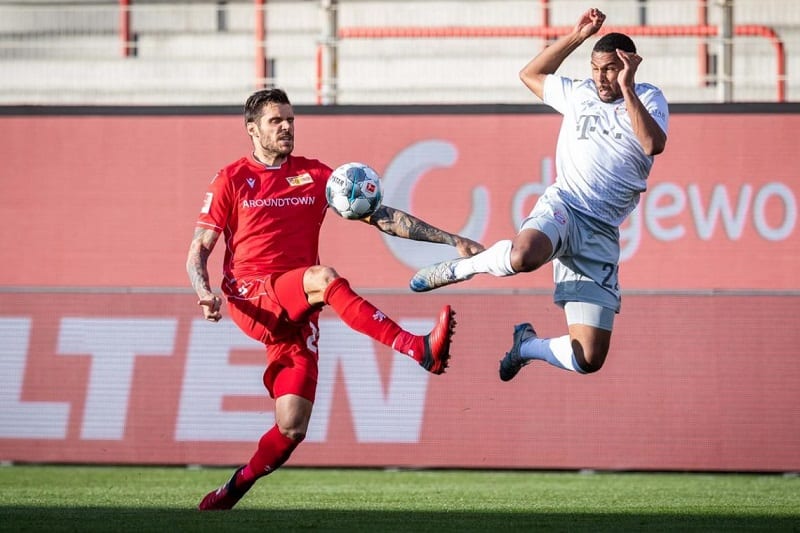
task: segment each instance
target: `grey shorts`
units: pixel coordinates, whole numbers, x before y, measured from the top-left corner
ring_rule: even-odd
[[[621,304],[621,297],[618,279],[618,265],[620,250],[618,228],[608,225],[571,208],[562,202],[555,191],[548,189],[539,199],[529,215],[522,223],[521,229],[532,228],[545,233],[553,245],[554,252],[552,257],[555,285],[554,302],[562,307],[568,302],[582,302],[601,306],[619,312]]]

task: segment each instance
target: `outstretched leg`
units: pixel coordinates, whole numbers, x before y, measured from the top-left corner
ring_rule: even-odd
[[[421,269],[411,278],[409,285],[414,292],[424,292],[468,280],[477,274],[490,274],[496,277],[512,276],[518,273],[534,271],[550,260],[553,252],[553,244],[546,234],[536,229],[524,228],[511,240],[500,240],[482,252],[471,257],[453,259],[435,264]]]
[[[609,349],[615,311],[597,305],[580,302],[567,302],[568,316],[575,316],[576,310],[580,310],[584,320],[590,324],[574,322],[569,324],[569,335],[551,338],[539,338],[531,324],[525,323],[515,326],[511,348],[500,361],[499,374],[501,380],[508,381],[514,378],[521,369],[533,360],[542,360],[558,368],[582,374],[597,372],[603,366]]]
[[[349,327],[368,336],[414,359],[429,372],[439,374],[443,373],[449,364],[450,354],[450,347],[456,324],[455,313],[448,304],[440,311],[435,327],[426,335],[417,335],[405,330],[371,303],[353,291],[346,279],[339,276],[331,267],[315,266],[306,270],[303,279],[304,290],[311,305],[325,304],[331,307]]]
[[[312,401],[297,394],[276,392],[275,409],[275,425],[261,436],[256,450],[247,464],[237,469],[229,481],[217,489],[207,494],[197,507],[201,510],[230,510],[249,491],[259,478],[266,476],[281,467],[289,458],[296,447],[304,440],[313,407]],[[275,391],[295,390],[313,398],[316,380],[310,378],[304,370],[293,367],[285,367],[275,375],[271,388]]]
[[[274,471],[284,464],[300,441],[291,439],[282,434],[277,424],[261,437],[257,450],[248,463],[236,470],[231,478],[222,486],[206,495],[198,506],[198,510],[228,510],[234,507],[238,502],[252,487],[258,478],[262,477]]]

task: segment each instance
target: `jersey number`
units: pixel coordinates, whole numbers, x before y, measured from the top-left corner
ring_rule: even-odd
[[[605,287],[616,291],[619,290],[618,282],[615,278],[618,271],[618,265],[610,263],[606,263],[602,265],[602,270],[606,272],[606,274],[601,284]]]

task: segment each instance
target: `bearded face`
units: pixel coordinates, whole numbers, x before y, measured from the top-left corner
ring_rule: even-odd
[[[277,159],[282,160],[293,152],[294,144],[294,115],[292,105],[286,104],[267,103],[262,114],[257,121],[247,123],[247,129],[253,141],[255,155],[261,160],[267,163],[273,163]]]

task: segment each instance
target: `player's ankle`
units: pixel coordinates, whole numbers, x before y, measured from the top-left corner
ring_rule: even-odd
[[[410,357],[419,363],[424,355],[424,337],[405,331],[400,332],[392,343],[393,349]]]
[[[237,487],[242,486],[248,487],[255,482],[257,477],[248,464],[239,469],[236,473],[235,479],[235,483]]]

